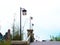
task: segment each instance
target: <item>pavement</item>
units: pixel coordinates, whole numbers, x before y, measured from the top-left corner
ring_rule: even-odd
[[[44,42],[36,41],[32,43],[29,44],[32,45],[60,45],[60,41],[46,41]]]

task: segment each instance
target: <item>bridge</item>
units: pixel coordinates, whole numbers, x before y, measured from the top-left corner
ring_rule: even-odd
[[[35,41],[35,42],[29,44],[32,45],[60,45],[60,41],[47,41],[43,42],[39,41]]]

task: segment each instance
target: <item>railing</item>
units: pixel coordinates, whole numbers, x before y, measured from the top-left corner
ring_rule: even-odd
[[[30,44],[30,36],[25,40],[28,41]]]

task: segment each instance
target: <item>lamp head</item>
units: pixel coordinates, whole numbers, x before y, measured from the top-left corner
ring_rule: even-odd
[[[25,9],[22,10],[23,15],[26,15],[27,14],[27,10]]]

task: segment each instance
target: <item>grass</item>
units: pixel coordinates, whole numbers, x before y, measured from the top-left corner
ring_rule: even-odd
[[[10,45],[11,44],[10,41],[0,41],[0,45]]]

